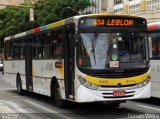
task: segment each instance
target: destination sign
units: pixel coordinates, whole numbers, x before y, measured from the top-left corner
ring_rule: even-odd
[[[107,20],[103,19],[97,19],[93,20],[92,24],[96,26],[133,26],[134,24],[134,20],[129,20],[125,19],[121,20],[123,19],[105,19]]]
[[[81,28],[90,27],[137,27],[144,26],[146,25],[146,21],[144,19],[140,18],[124,17],[102,17],[98,18],[84,18],[80,19],[79,23],[79,27]]]

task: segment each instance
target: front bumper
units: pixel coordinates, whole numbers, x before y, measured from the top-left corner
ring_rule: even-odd
[[[85,87],[81,85],[80,86],[76,91],[76,95],[75,98],[76,102],[100,102],[104,101],[104,102],[106,101],[121,100],[136,99],[149,98],[151,97],[151,82],[150,82],[145,86],[140,88],[130,89],[119,88],[119,90],[124,90],[126,91],[126,95],[121,97],[113,97],[113,91],[118,89],[112,88],[113,89],[109,88],[108,87],[108,91],[107,88],[103,90],[92,90]]]

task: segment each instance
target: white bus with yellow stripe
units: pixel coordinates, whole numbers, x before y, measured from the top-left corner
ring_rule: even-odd
[[[56,104],[61,107],[65,104],[66,100],[83,103],[86,102],[105,102],[117,104],[129,99],[133,99],[150,98],[150,82],[148,50],[147,28],[146,19],[134,16],[109,14],[93,14],[91,15],[84,15],[76,16],[57,22],[18,34],[11,36],[5,38],[5,51],[4,72],[6,81],[17,87],[18,94],[23,94],[25,90],[49,96],[54,97]]]
[[[152,80],[151,81],[151,96],[153,97],[160,98],[160,42],[159,44],[160,38],[159,40],[160,36],[160,22],[154,22],[152,23],[148,23],[147,25],[148,29],[148,33],[149,45],[150,51],[149,49],[150,53],[149,52],[150,56],[150,75]]]

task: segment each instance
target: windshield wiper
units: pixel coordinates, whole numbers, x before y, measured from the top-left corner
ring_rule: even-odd
[[[91,37],[92,47],[92,51],[93,49],[92,53],[93,52],[95,64],[96,64],[95,49],[96,45],[97,44],[93,42],[95,41],[96,42],[98,34],[97,30],[94,35],[94,36],[93,40]]]

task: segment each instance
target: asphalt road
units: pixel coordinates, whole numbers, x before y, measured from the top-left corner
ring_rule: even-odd
[[[107,105],[103,104],[99,104],[91,103],[84,104],[70,103],[68,108],[64,109],[57,108],[51,98],[42,95],[31,93],[27,93],[27,94],[23,96],[19,96],[17,93],[15,88],[5,82],[3,77],[0,73],[0,119],[160,119],[160,99],[154,98],[144,100],[128,101],[127,102],[120,105],[120,107],[116,108],[108,108]]]

